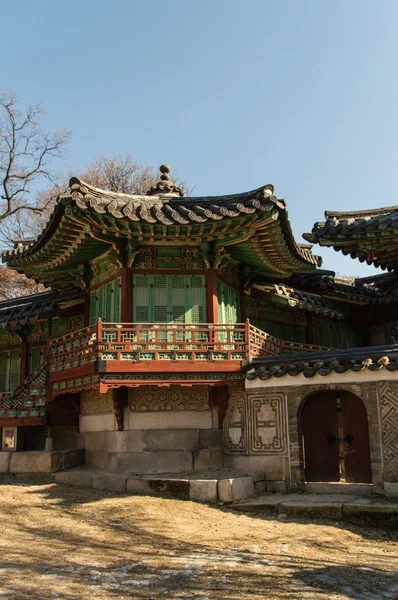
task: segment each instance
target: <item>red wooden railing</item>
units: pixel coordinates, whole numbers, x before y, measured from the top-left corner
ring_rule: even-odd
[[[123,361],[128,360],[137,362],[145,360],[158,361],[190,360],[205,361],[241,361],[265,355],[298,354],[330,349],[325,347],[278,339],[255,327],[247,319],[246,323],[220,324],[127,323],[105,323],[99,320],[96,324],[73,332],[65,336],[52,340],[49,346],[50,372],[61,371],[91,363],[98,359],[104,361]]]

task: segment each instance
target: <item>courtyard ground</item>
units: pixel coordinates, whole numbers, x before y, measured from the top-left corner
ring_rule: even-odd
[[[0,485],[0,600],[69,599],[149,599],[174,598],[240,600],[247,598],[255,599],[358,600],[398,599],[398,536],[396,532],[335,522],[297,521],[233,512],[225,507],[154,497],[127,496],[114,493],[49,484],[40,486]]]

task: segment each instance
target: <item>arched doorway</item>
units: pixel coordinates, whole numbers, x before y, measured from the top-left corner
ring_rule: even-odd
[[[304,464],[305,480],[309,482],[322,481],[327,482],[344,481],[352,483],[368,483],[372,481],[366,408],[360,398],[350,392],[325,390],[310,395],[304,402],[301,412],[301,434]]]

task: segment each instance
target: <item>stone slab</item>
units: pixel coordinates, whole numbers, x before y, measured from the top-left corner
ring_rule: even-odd
[[[267,481],[266,484],[266,491],[269,493],[279,493],[286,494],[287,490],[286,483],[285,481]]]
[[[62,451],[55,452],[34,451],[30,452],[13,452],[11,455],[9,473],[50,473],[62,469],[63,461],[63,455]]]
[[[0,473],[8,473],[9,471],[11,455],[11,452],[0,452]]]
[[[153,474],[169,472],[179,472],[191,470],[193,467],[193,461],[192,452],[188,451],[161,451],[157,452],[137,452],[109,455],[109,470],[117,473],[146,474]]]
[[[322,518],[337,520],[341,520],[343,511],[343,503],[336,503],[322,502],[310,503],[300,501],[302,502],[283,502],[279,505],[278,510],[279,514],[287,514],[288,516],[299,517]]]
[[[74,449],[72,450],[67,450],[63,451],[64,456],[63,469],[67,470],[77,466],[85,464],[85,453],[84,449]]]
[[[101,474],[97,474],[92,476],[92,485],[93,489],[98,489],[112,491],[122,492],[126,491],[126,484],[127,476],[123,475],[116,474],[110,473],[105,473]]]
[[[68,485],[88,488],[92,488],[92,480],[93,476],[91,472],[77,471],[67,471],[63,472],[59,472],[55,474],[55,483],[64,485]]]
[[[108,433],[107,431],[95,431],[93,432],[86,432],[84,435],[85,445],[85,449],[89,452],[102,452],[106,451],[106,437]]]
[[[130,493],[136,494],[151,495],[153,491],[150,484],[150,481],[145,479],[140,478],[128,477],[126,483],[126,491]]]
[[[144,431],[134,430],[126,431],[112,431],[106,432],[106,448],[109,453],[141,452],[147,450],[147,446]]]
[[[189,498],[190,500],[206,502],[212,503],[216,503],[218,499],[218,484],[217,480],[191,480],[189,483]]]
[[[90,452],[86,450],[85,457],[85,464],[93,468],[100,469],[107,469],[108,463],[108,453],[104,452]]]
[[[199,431],[196,429],[175,429],[161,430],[157,429],[146,431],[146,442],[148,451],[172,451],[179,450],[184,451],[189,450],[193,451],[199,449]]]
[[[266,491],[266,482],[264,481],[259,481],[254,483],[254,487],[255,495],[261,495],[265,493]]]
[[[229,503],[254,496],[254,486],[253,477],[249,476],[250,477],[240,477],[220,480],[218,483],[218,496],[220,501]]]
[[[373,484],[360,484],[336,482],[327,483],[318,482],[314,483],[306,483],[304,489],[306,493],[317,494],[330,494],[339,493],[360,496],[370,496],[372,493]]]

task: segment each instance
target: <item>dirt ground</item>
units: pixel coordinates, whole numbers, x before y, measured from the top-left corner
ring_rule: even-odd
[[[228,508],[161,498],[118,495],[114,493],[52,485],[0,485],[0,600],[65,599],[151,599],[172,598],[240,600],[245,599],[356,599],[361,600],[398,599],[398,535],[393,532],[332,522],[297,522],[231,512]]]

